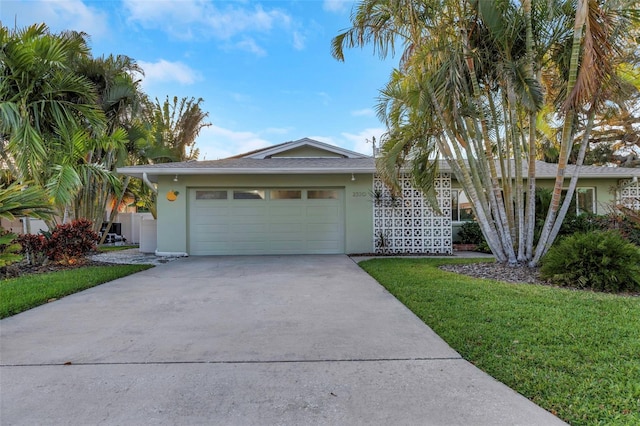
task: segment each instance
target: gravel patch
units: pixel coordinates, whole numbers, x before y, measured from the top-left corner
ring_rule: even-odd
[[[540,274],[538,268],[531,268],[524,266],[508,266],[497,263],[492,263],[480,262],[469,264],[452,264],[440,266],[440,269],[479,278],[490,279],[515,283],[523,283],[544,284],[548,285],[548,283],[540,278]]]
[[[157,265],[167,263],[180,258],[178,257],[157,256],[154,254],[141,253],[137,248],[129,249],[117,251],[106,252],[90,256],[88,258],[94,261],[119,264],[146,264]]]

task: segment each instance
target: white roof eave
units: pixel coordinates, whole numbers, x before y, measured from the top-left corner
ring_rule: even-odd
[[[159,176],[167,176],[176,175],[180,176],[189,175],[270,175],[283,174],[287,175],[306,174],[371,174],[375,173],[375,168],[367,167],[353,167],[349,168],[293,168],[279,169],[267,168],[263,169],[255,168],[177,168],[149,169],[135,168],[117,169],[118,173],[135,177],[141,178],[144,172],[152,181],[156,181]]]

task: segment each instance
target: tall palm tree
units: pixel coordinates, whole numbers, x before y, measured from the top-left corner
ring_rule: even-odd
[[[13,31],[0,26],[0,74],[2,78],[0,85],[0,130],[2,135],[3,151],[11,154],[11,164],[21,180],[32,180],[37,184],[43,184],[41,171],[49,165],[49,154],[52,140],[56,138],[56,133],[66,128],[73,127],[81,128],[87,124],[96,130],[104,126],[104,116],[96,104],[95,90],[90,81],[70,69],[68,65],[80,57],[88,55],[88,48],[83,35],[78,33],[51,34],[44,23]]]
[[[68,159],[82,157],[91,141],[91,133],[101,132],[105,125],[104,114],[97,105],[95,88],[89,80],[76,72],[71,66],[90,54],[84,34],[69,32],[58,34],[51,34],[44,23],[12,31],[0,26],[0,129],[3,159],[19,182],[31,181],[33,185],[45,188],[52,199],[59,202],[58,207],[63,211],[82,185],[76,163],[72,163]],[[86,149],[82,153],[77,149]]]
[[[534,254],[533,230],[535,207],[535,158],[536,118],[546,102],[553,104],[554,99],[544,98],[542,83],[545,73],[559,74],[566,80],[581,69],[580,85],[566,83],[562,102],[555,109],[558,120],[563,118],[569,135],[582,105],[596,98],[589,90],[588,67],[581,66],[591,59],[611,63],[617,56],[603,43],[596,44],[601,50],[594,53],[593,39],[577,31],[585,26],[577,19],[571,2],[543,0],[510,1],[402,0],[362,0],[352,15],[352,27],[333,39],[332,54],[343,61],[345,48],[372,44],[375,52],[383,56],[393,53],[397,45],[403,47],[399,67],[381,92],[378,114],[388,127],[379,164],[380,172],[393,187],[398,169],[412,162],[415,181],[428,194],[432,191],[433,173],[437,172],[437,157],[445,158],[473,204],[475,214],[490,247],[499,262],[536,264],[554,237],[553,232],[564,216],[555,198],[549,218],[549,228]],[[589,0],[590,34],[601,34],[600,41],[623,33],[608,31],[600,11],[604,6],[593,0]],[[612,80],[610,68],[598,67],[598,81]],[[619,1],[606,12],[612,15],[624,11]],[[566,154],[559,168],[559,177],[566,166]],[[580,48],[575,56],[566,56],[576,45]],[[556,192],[561,192],[563,180],[556,181]],[[530,166],[527,175],[523,173],[523,164]],[[550,52],[558,52],[555,58]]]
[[[97,101],[106,118],[106,126],[102,132],[94,135],[95,143],[87,154],[88,161],[100,165],[103,171],[114,172],[117,167],[127,164],[136,154],[136,145],[140,137],[140,122],[142,115],[145,96],[140,87],[140,81],[135,77],[143,72],[133,59],[123,55],[110,56],[99,58],[82,58],[76,65],[77,72],[83,75],[93,83],[97,93]],[[111,173],[105,174],[101,170],[95,171],[88,170],[83,176],[83,185],[74,203],[74,216],[89,218],[94,224],[95,232],[99,231],[108,202],[122,195],[126,190],[128,179],[116,176]]]
[[[154,152],[155,158],[154,162],[185,161],[198,158],[199,151],[195,146],[195,141],[201,130],[211,125],[205,121],[209,114],[201,109],[201,104],[205,101],[201,98],[188,98],[184,97],[180,99],[174,96],[170,102],[168,95],[162,103],[156,98],[154,102],[147,102],[146,109],[146,119],[150,126],[150,137],[148,143],[149,152]]]

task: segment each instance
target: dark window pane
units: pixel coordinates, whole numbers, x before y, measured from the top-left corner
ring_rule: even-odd
[[[336,190],[308,190],[308,199],[338,199],[338,191]]]
[[[227,190],[196,190],[196,200],[227,200]]]
[[[301,199],[302,195],[302,190],[271,190],[271,199],[275,200],[296,199]]]
[[[245,200],[249,199],[256,200],[263,200],[265,197],[265,190],[233,190],[233,198],[237,200]]]

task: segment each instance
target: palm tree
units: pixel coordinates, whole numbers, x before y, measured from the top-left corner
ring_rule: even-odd
[[[79,148],[86,149],[92,133],[100,133],[105,126],[104,115],[96,103],[97,99],[93,84],[85,77],[76,73],[70,66],[89,54],[84,34],[70,32],[52,35],[43,23],[20,30],[10,31],[5,26],[0,27],[0,127],[3,160],[19,182],[31,181],[33,185],[47,189],[49,196],[60,203],[59,207],[63,209],[80,188],[81,180],[74,163],[66,160],[80,157],[87,152],[77,152]]]
[[[45,193],[39,187],[15,183],[6,187],[0,184],[0,218],[12,220],[19,216],[29,216],[43,219],[47,219],[52,216],[53,211]],[[0,268],[21,260],[22,256],[18,254],[21,248],[19,244],[15,243],[16,235],[12,233],[6,233],[0,225]]]
[[[545,102],[542,83],[545,73],[560,73],[563,78],[572,75],[583,63],[588,58],[610,62],[616,57],[603,42],[614,32],[606,30],[600,4],[590,0],[590,34],[603,34],[598,43],[602,50],[594,54],[592,46],[571,24],[577,21],[568,3],[557,1],[473,1],[363,0],[352,15],[353,27],[334,38],[332,54],[342,61],[344,48],[373,44],[375,52],[383,56],[393,52],[397,44],[403,47],[399,68],[381,91],[378,114],[388,127],[378,171],[394,187],[398,169],[410,162],[416,183],[429,195],[439,156],[445,158],[473,204],[475,214],[487,241],[498,261],[511,264],[524,263],[535,264],[555,237],[550,228],[533,254],[533,233],[535,206],[535,155],[536,119]],[[555,108],[558,119],[564,119],[569,134],[582,105],[595,99],[581,84],[577,92],[569,82],[564,108]],[[584,47],[561,68],[561,63],[548,52],[567,52],[576,45]],[[552,226],[561,223],[564,214],[553,201],[549,222]],[[613,79],[608,68],[603,67],[599,79]],[[567,164],[565,155],[559,168],[559,175]],[[523,162],[529,165],[528,175],[524,176]],[[562,189],[562,181],[557,181],[557,193]],[[609,15],[620,10],[608,10]]]
[[[50,34],[45,24],[39,24],[20,30],[11,31],[4,27],[0,27],[0,71],[2,78],[0,89],[0,123],[4,151],[12,154],[11,163],[21,180],[32,180],[38,184],[43,184],[40,171],[49,163],[48,155],[51,141],[61,129],[69,127],[82,127],[87,123],[93,128],[98,129],[104,126],[104,116],[97,107],[94,88],[88,80],[69,69],[69,64],[79,57],[88,55],[88,49],[83,35],[78,33]]]
[[[94,58],[82,58],[76,66],[77,72],[83,75],[93,83],[97,93],[97,101],[106,118],[106,128],[100,133],[94,135],[95,143],[86,156],[90,162],[101,165],[101,170],[94,171],[88,170],[83,177],[83,185],[74,203],[74,216],[89,218],[94,224],[94,231],[98,232],[104,218],[104,213],[109,201],[125,193],[129,181],[127,178],[117,177],[113,173],[117,167],[127,164],[136,154],[136,147],[139,140],[146,137],[146,133],[141,135],[140,125],[145,97],[140,88],[140,82],[134,76],[144,73],[132,58],[122,55]]]
[[[209,114],[201,109],[201,104],[205,101],[201,98],[181,98],[173,97],[171,102],[168,97],[161,103],[156,97],[155,102],[146,101],[144,111],[144,124],[146,128],[146,137],[139,137],[134,161],[144,164],[150,164],[194,160],[198,158],[199,152],[195,145],[196,139],[202,129],[211,125],[205,121]],[[156,204],[157,195],[153,188],[148,188],[143,185],[134,185],[132,189],[136,199],[149,209],[155,219],[157,216]]]
[[[14,183],[6,187],[4,185],[0,186],[0,218],[11,220],[21,216],[28,216],[41,219],[46,219],[53,214],[52,206],[47,199],[47,195],[39,188],[35,186],[29,186],[25,184]]]
[[[205,101],[201,98],[183,98],[179,100],[174,96],[170,102],[168,95],[162,104],[156,97],[155,102],[146,102],[146,119],[150,127],[150,136],[147,147],[148,151],[155,156],[154,162],[186,161],[198,158],[199,151],[195,146],[195,141],[201,130],[211,124],[204,121],[209,115],[201,109],[201,104]]]

